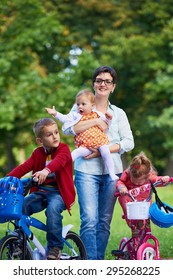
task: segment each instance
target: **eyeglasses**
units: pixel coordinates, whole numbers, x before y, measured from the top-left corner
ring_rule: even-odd
[[[105,80],[101,79],[96,79],[95,82],[96,83],[100,85],[104,82],[105,85],[110,85],[114,82],[112,80],[106,79]]]

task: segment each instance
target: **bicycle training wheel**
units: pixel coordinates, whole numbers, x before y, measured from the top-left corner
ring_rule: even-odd
[[[156,254],[154,245],[147,243],[143,243],[139,248],[137,252],[137,260],[156,260]]]
[[[78,235],[75,232],[69,231],[66,236],[65,239],[64,243],[64,247],[62,251],[61,259],[64,260],[85,260],[87,259],[87,255],[85,247],[82,241]]]
[[[12,235],[8,235],[4,237],[0,240],[0,260],[22,260],[23,258],[23,253],[19,242],[19,238],[16,236]],[[26,248],[26,255],[25,259],[28,260],[32,260],[32,254],[29,248],[27,246]]]

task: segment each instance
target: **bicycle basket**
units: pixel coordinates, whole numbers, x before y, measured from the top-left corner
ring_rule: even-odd
[[[17,219],[21,216],[22,212],[23,200],[24,199],[22,194],[23,192],[23,185],[19,179],[14,177],[9,176],[11,177],[6,177],[1,179],[0,182],[0,223],[2,223],[6,222],[10,220]]]
[[[131,220],[133,219],[134,220],[148,219],[149,217],[149,212],[150,202],[142,201],[139,202],[137,201],[133,202],[129,202],[126,204],[127,214],[127,218]]]
[[[23,194],[23,185],[21,181],[17,178],[12,176],[7,176],[9,177],[5,177],[1,179],[0,180],[0,194],[3,193],[10,193]]]
[[[150,218],[153,223],[162,228],[167,228],[172,226],[173,224],[173,208],[167,204],[162,202],[162,204],[161,206],[154,202],[151,206],[149,210]]]
[[[9,221],[12,220],[20,218],[20,217],[22,214],[23,199],[24,199],[22,195],[18,194],[2,194],[0,197],[0,223],[4,223]]]

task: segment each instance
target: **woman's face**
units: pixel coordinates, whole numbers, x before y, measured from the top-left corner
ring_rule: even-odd
[[[116,86],[116,84],[113,84],[113,79],[109,72],[102,72],[104,73],[100,73],[96,78],[94,84],[94,90],[97,96],[98,95],[102,96],[106,96],[108,97],[111,92],[113,92]]]

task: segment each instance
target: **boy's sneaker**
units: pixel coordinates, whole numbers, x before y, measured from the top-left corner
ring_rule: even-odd
[[[59,260],[61,256],[61,250],[58,248],[53,248],[51,249],[50,249],[47,255],[47,259],[50,260]]]

